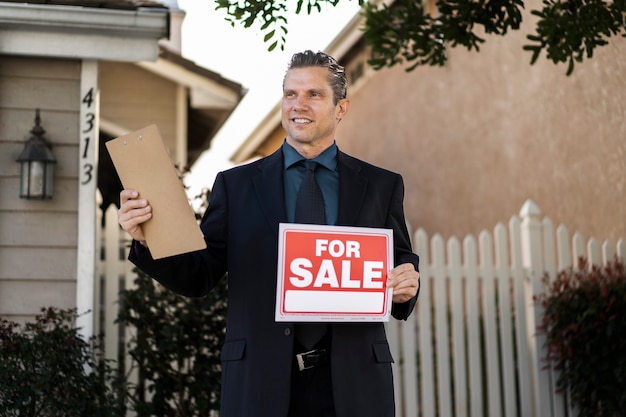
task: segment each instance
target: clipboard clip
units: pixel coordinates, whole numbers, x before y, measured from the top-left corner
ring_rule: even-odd
[[[142,134],[138,134],[137,139],[138,140],[142,140],[143,138]],[[123,142],[124,145],[127,145],[127,141],[125,139]]]

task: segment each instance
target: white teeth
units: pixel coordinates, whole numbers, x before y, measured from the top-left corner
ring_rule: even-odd
[[[292,120],[296,123],[310,123],[310,120],[308,119],[300,118],[296,118]]]

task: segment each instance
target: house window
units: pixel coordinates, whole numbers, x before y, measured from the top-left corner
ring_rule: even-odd
[[[364,75],[364,64],[361,60],[356,63],[350,68],[349,77],[349,82],[352,86],[353,85]]]
[[[371,58],[371,49],[367,46],[363,40],[360,40],[344,58],[345,66],[349,84],[350,91],[353,92],[370,76],[375,72],[368,63]]]

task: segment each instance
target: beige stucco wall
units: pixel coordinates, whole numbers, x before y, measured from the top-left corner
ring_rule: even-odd
[[[81,63],[75,60],[41,59],[0,55],[0,317],[12,320],[23,321],[33,317],[41,307],[52,306],[63,308],[75,308],[76,286],[77,234],[78,227],[77,206],[77,194],[80,86]],[[34,122],[36,108],[40,108],[41,124],[46,131],[46,137],[57,160],[55,175],[54,199],[44,201],[19,199],[19,164],[15,161],[23,148]]]
[[[530,66],[530,54],[522,50],[527,28],[503,37],[489,37],[479,53],[458,49],[450,51],[449,62],[445,67],[423,67],[407,73],[400,67],[377,71],[363,86],[349,93],[352,103],[351,110],[339,128],[337,142],[343,150],[403,174],[406,185],[406,215],[412,226],[424,228],[429,234],[440,233],[445,237],[479,233],[482,229],[492,229],[497,222],[507,222],[511,215],[518,213],[525,200],[531,198],[556,225],[564,224],[572,234],[576,230],[586,237],[615,240],[626,235],[626,38],[612,38],[610,45],[596,50],[593,59],[577,65],[573,75],[566,77],[566,65],[556,66],[542,56],[535,65]]]

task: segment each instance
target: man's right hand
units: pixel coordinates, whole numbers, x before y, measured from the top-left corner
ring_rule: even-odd
[[[139,198],[139,192],[135,190],[123,190],[120,194],[120,208],[118,211],[118,221],[121,227],[135,240],[146,246],[145,238],[140,225],[152,217],[151,207],[146,199]]]

